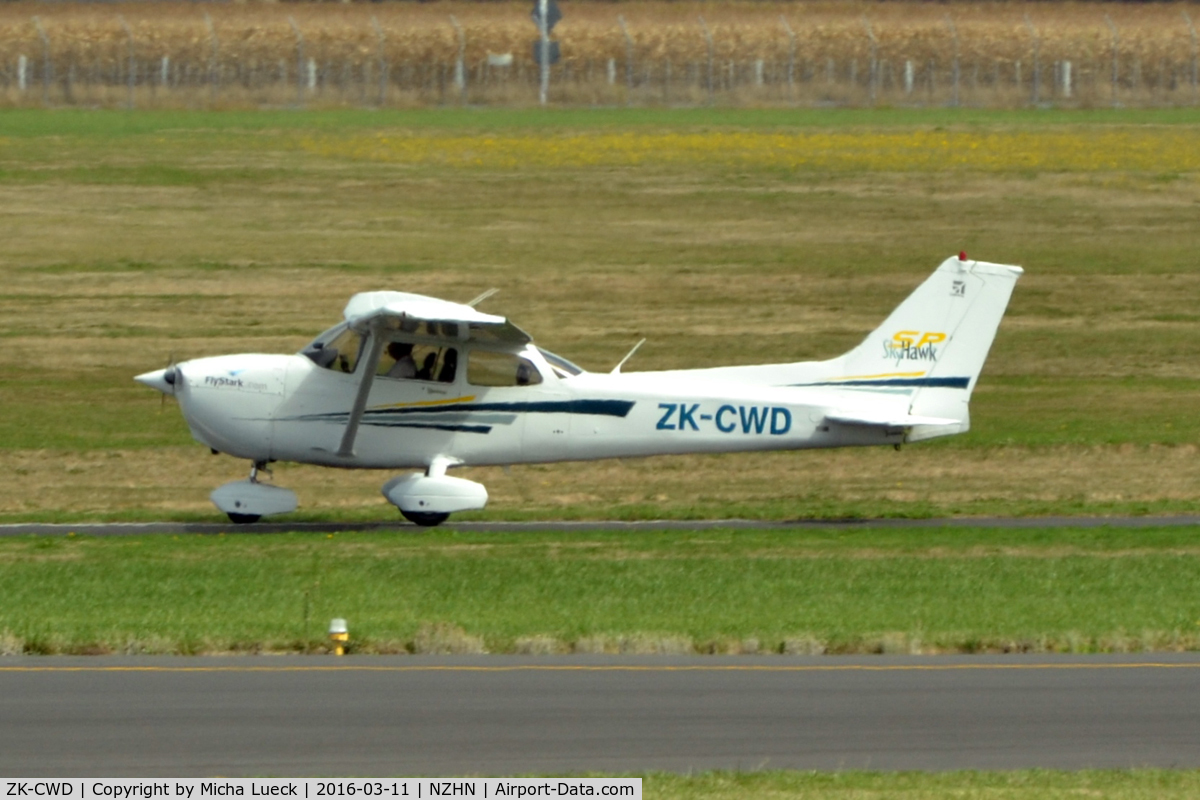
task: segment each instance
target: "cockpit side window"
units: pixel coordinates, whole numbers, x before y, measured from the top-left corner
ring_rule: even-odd
[[[376,375],[389,378],[448,383],[454,383],[457,376],[457,366],[458,354],[456,348],[427,344],[393,341],[386,346],[376,367]]]
[[[537,385],[543,382],[542,375],[531,361],[513,353],[471,349],[468,359],[468,382],[474,386],[495,387],[503,387]]]
[[[343,373],[353,373],[361,354],[363,342],[361,336],[350,328],[339,326],[323,334],[301,352],[320,367]]]

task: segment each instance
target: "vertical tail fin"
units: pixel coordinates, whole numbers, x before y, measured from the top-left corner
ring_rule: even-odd
[[[945,260],[862,344],[841,358],[847,385],[888,387],[910,391],[909,415],[959,420],[957,425],[916,426],[907,437],[910,441],[966,431],[969,427],[968,403],[1016,282],[1023,270],[1019,267],[968,260],[962,255]]]

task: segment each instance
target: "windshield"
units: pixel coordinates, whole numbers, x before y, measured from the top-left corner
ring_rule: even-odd
[[[324,332],[300,352],[320,367],[346,373],[354,372],[362,347],[362,337],[343,323]]]

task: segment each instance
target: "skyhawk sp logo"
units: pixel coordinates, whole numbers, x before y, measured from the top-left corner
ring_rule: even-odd
[[[938,346],[947,339],[946,334],[939,332],[899,331],[889,340],[884,340],[883,345],[884,350],[883,357],[898,366],[905,361],[927,361],[936,362],[939,350]]]

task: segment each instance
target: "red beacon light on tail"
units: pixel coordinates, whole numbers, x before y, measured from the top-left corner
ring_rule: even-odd
[[[965,251],[960,251],[959,255],[958,256],[959,260],[963,262],[967,261],[967,255]]]

